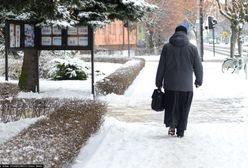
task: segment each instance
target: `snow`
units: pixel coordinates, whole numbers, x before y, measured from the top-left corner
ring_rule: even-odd
[[[43,116],[41,117],[35,118],[31,118],[23,119],[18,121],[5,123],[0,123],[0,144],[6,141],[10,138],[16,135],[22,130],[25,128],[26,128],[33,123],[34,123],[40,119],[45,117]]]
[[[154,80],[158,62],[158,56],[143,57],[147,60],[145,67],[124,95],[120,96],[112,94],[101,98],[109,103],[111,114],[107,116],[103,125],[98,133],[91,137],[86,146],[82,148],[81,152],[75,160],[73,164],[73,168],[77,168],[81,167],[88,168],[117,168],[162,167],[185,168],[220,168],[231,168],[235,167],[244,168],[248,166],[247,156],[248,136],[246,133],[248,129],[248,117],[247,113],[248,101],[248,80],[245,79],[244,72],[237,74],[224,74],[220,71],[222,62],[207,62],[215,59],[210,52],[205,51],[206,60],[203,64],[204,68],[204,85],[198,89],[194,89],[194,100],[189,118],[189,122],[185,137],[181,139],[168,136],[167,131],[163,124],[163,113],[152,112],[150,109],[151,94],[155,86]],[[215,55],[220,59],[224,59],[221,55]]]
[[[62,81],[44,80],[40,80],[40,93],[30,93],[22,92],[17,96],[20,98],[42,98],[46,97],[61,98],[92,98],[91,91],[91,76],[89,76],[88,80],[83,81],[81,80],[66,80]],[[95,71],[100,70],[100,72],[104,73],[104,75],[101,75],[95,76],[95,81],[101,80],[103,78],[113,72],[122,65],[120,64],[106,63],[102,63],[96,62],[95,65]],[[91,70],[90,67],[89,63],[85,65],[90,68],[88,69]],[[1,77],[0,80],[1,82]]]
[[[73,168],[95,168],[99,167],[104,168],[137,168],[152,167],[194,168],[219,168],[236,167],[243,168],[247,167],[247,151],[245,147],[247,145],[248,135],[243,133],[248,129],[248,124],[241,125],[237,124],[192,124],[188,127],[190,131],[187,135],[187,137],[181,139],[167,136],[167,133],[162,125],[158,123],[131,123],[121,122],[113,118],[107,118],[104,125],[99,133],[88,141],[88,143],[75,162]]]
[[[167,129],[163,124],[163,113],[154,112],[150,109],[151,95],[155,86],[155,77],[159,56],[143,56],[146,60],[146,65],[124,95],[118,95],[112,94],[96,98],[107,102],[109,107],[109,111],[106,115],[105,120],[99,131],[90,138],[72,164],[72,168],[145,168],[150,168],[154,167],[159,168],[169,167],[178,168],[234,168],[232,167],[244,168],[248,167],[248,162],[247,158],[248,154],[248,116],[247,112],[248,104],[248,83],[242,70],[237,74],[223,74],[221,71],[221,62],[217,60],[224,60],[223,56],[217,54],[214,58],[211,52],[205,51],[203,66],[204,68],[204,83],[202,87],[194,90],[194,98],[189,118],[188,128],[184,138],[180,138],[172,137],[167,135]],[[20,93],[18,97],[58,97],[62,98],[75,97],[80,98],[91,97],[90,90],[91,83],[90,78],[86,81],[53,81],[41,80],[40,86],[41,90],[41,94],[33,93]],[[5,130],[7,125],[1,123],[0,135],[5,141],[23,128],[20,126],[19,130],[14,131],[19,125],[23,124],[27,120],[22,120]],[[121,65],[111,64],[97,63],[97,67],[108,75]],[[1,82],[5,78],[0,78]]]

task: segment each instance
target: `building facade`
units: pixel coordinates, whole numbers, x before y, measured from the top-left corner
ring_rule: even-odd
[[[104,26],[104,28],[99,28],[96,30],[95,39],[95,43],[96,47],[110,49],[119,49],[117,50],[127,49],[128,45],[128,32],[126,27],[124,27],[124,22],[119,20],[116,20],[110,24]],[[137,40],[137,32],[136,25],[131,25],[130,32],[130,44],[132,48],[136,48]]]

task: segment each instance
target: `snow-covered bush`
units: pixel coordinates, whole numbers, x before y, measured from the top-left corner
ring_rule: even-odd
[[[30,118],[39,117],[43,115],[46,115],[53,111],[60,106],[63,102],[63,100],[61,100],[53,98],[45,98],[39,99],[33,98],[31,99],[17,98],[16,98],[11,97],[0,100],[0,122],[5,122],[3,123],[15,121],[25,118]]]
[[[86,65],[84,61],[75,58],[72,58],[68,59],[54,59],[51,63],[52,66],[48,73],[48,75],[51,79],[56,80],[85,80],[88,78],[88,74],[87,72],[89,68]]]
[[[21,72],[22,62],[22,60],[20,59],[16,59],[10,58],[8,61],[8,77],[15,80],[18,80]],[[5,67],[3,61],[5,60],[1,59],[3,60],[0,60],[0,64],[4,66],[0,66],[0,75],[4,76],[5,74]]]
[[[123,95],[126,90],[132,83],[142,69],[145,65],[145,60],[143,59],[132,59],[124,64],[123,66],[118,69],[113,73],[106,77],[102,80],[97,82],[96,85],[96,93],[99,94],[106,95],[112,93]]]
[[[18,94],[20,90],[18,86],[19,85],[8,83],[7,83],[3,82],[5,83],[0,83],[0,99],[2,99],[10,97],[14,97]]]
[[[99,101],[89,100],[71,100],[60,107],[46,117],[33,124],[8,141],[1,144],[0,147],[0,164],[10,164],[8,163],[17,164],[44,164],[44,168],[57,168],[68,167],[68,166],[78,154],[82,146],[87,140],[101,125],[103,116],[107,109],[105,103]]]

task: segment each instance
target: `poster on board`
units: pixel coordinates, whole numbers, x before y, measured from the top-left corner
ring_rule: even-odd
[[[81,35],[88,35],[88,26],[82,26],[78,27],[78,34]]]
[[[54,36],[53,39],[53,45],[56,46],[61,46],[62,44],[62,38],[59,36]]]
[[[61,35],[61,29],[57,27],[53,27],[53,35]]]
[[[34,32],[34,25],[26,24],[24,26],[25,43],[25,47],[34,47],[35,43],[34,42],[35,33]]]
[[[68,37],[68,44],[66,45],[71,46],[78,46],[78,37]]]
[[[79,46],[88,46],[88,37],[86,36],[81,36],[83,37],[79,37]]]
[[[11,24],[10,23],[9,28],[10,34],[9,32],[10,46],[12,48],[16,48],[20,47],[20,37],[21,39],[20,34],[21,36],[20,30],[21,32],[20,27],[20,25],[16,24]]]
[[[78,34],[77,27],[72,27],[68,28],[67,33],[68,31],[68,35],[77,35]]]
[[[44,35],[51,35],[52,31],[51,27],[45,26],[47,27],[42,27],[41,30],[41,34]]]
[[[21,37],[20,29],[20,25],[16,25],[15,28],[15,47],[20,47],[20,35]]]
[[[10,24],[9,27],[9,33],[10,41],[10,45],[11,49],[13,47],[15,47],[15,25],[14,24]]]
[[[41,37],[41,45],[46,46],[51,46],[52,42],[51,37],[43,37],[45,36]]]

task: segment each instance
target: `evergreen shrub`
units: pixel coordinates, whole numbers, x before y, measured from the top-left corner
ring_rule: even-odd
[[[66,60],[56,59],[52,68],[48,73],[49,77],[54,80],[87,80],[88,76],[87,72],[88,68],[80,65],[73,61],[69,62],[64,61]]]

